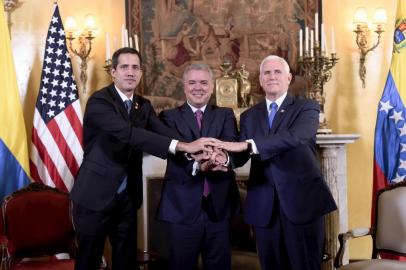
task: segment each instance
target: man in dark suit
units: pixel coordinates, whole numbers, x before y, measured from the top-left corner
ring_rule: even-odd
[[[245,220],[254,227],[261,266],[262,270],[314,270],[321,269],[324,239],[324,229],[323,216],[336,209],[336,205],[321,173],[316,155],[316,135],[319,122],[319,105],[315,101],[296,98],[286,93],[292,77],[287,63],[284,59],[277,56],[268,56],[262,62],[260,68],[260,83],[266,95],[266,99],[248,110],[241,115],[241,143],[223,143],[220,147],[229,151],[244,151],[242,161],[235,160],[236,165],[243,165],[251,156],[251,165],[245,209]]]
[[[239,209],[239,197],[233,170],[227,170],[227,156],[223,153],[215,150],[211,156],[204,153],[194,156],[195,160],[179,156],[172,156],[168,159],[164,185],[160,203],[157,214],[158,219],[166,222],[168,231],[169,253],[169,270],[196,270],[199,254],[201,254],[204,270],[226,270],[231,268],[230,250],[229,219]],[[203,137],[211,137],[228,141],[235,141],[237,137],[236,121],[232,110],[228,108],[223,108],[208,104],[210,98],[213,91],[214,80],[212,71],[206,64],[198,63],[189,66],[185,69],[183,77],[184,91],[187,101],[180,107],[162,112],[161,119],[170,127],[178,132],[184,141],[193,141]]]
[[[108,235],[112,248],[112,270],[136,269],[137,265],[136,261],[137,227],[136,211],[142,204],[142,151],[165,159],[169,153],[174,153],[181,151],[192,153],[203,150],[209,150],[206,145],[212,145],[215,140],[204,138],[192,143],[185,143],[172,140],[166,136],[177,136],[158,120],[149,101],[133,93],[140,81],[142,75],[140,54],[132,48],[122,48],[114,53],[112,59],[112,69],[111,73],[114,83],[94,93],[88,100],[84,117],[84,159],[71,192],[71,198],[73,202],[73,218],[79,245],[74,269],[81,270],[88,270],[99,269],[105,241]],[[163,136],[157,133],[168,135]]]

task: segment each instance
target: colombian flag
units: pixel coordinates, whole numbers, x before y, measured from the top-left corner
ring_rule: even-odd
[[[406,6],[406,0],[398,0],[397,13],[394,36],[393,52],[391,66],[378,108],[377,119],[375,131],[374,166],[373,201],[374,203],[378,191],[383,188],[391,184],[406,180],[406,109],[405,105],[406,99]],[[373,204],[372,217],[374,221],[375,207]]]
[[[28,184],[30,180],[28,173],[29,171],[28,154],[27,139],[23,116],[21,103],[20,102],[15,70],[10,42],[10,38],[7,26],[3,5],[3,1],[0,1],[1,6],[0,11],[0,199],[18,189]]]

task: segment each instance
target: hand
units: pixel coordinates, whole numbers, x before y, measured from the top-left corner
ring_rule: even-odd
[[[211,158],[211,154],[205,151],[201,151],[203,152],[199,152],[194,154],[190,154],[191,159],[192,158],[197,162],[203,162],[209,160]]]
[[[212,159],[210,159],[199,163],[199,170],[202,171],[206,172],[207,171],[224,171],[224,172],[228,171],[228,168],[222,165],[216,165]]]
[[[228,156],[226,152],[221,149],[217,148],[214,148],[214,152],[217,155],[213,156],[214,160],[214,163],[217,165],[226,166],[228,160]]]
[[[217,145],[220,148],[229,152],[242,152],[247,150],[248,148],[248,143],[246,142],[222,142]]]
[[[211,138],[201,138],[199,139],[189,143],[183,142],[178,142],[178,143],[176,147],[176,151],[186,152],[191,154],[196,153],[200,151],[205,151],[211,154],[213,150],[212,150],[211,146],[216,146],[220,143],[222,142],[217,139]]]
[[[200,172],[201,171],[206,172],[210,170],[210,169],[213,165],[212,166],[212,161],[210,160],[205,160],[207,161],[199,162],[198,167]]]
[[[197,156],[199,160],[199,170],[202,171],[222,171],[226,172],[228,169],[228,167],[224,165],[227,163],[227,157],[226,153],[221,150],[217,148],[212,149],[214,150],[211,154],[207,153],[203,153]]]

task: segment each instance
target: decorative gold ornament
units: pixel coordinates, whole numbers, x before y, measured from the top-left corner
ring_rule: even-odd
[[[299,65],[305,77],[311,86],[306,95],[311,99],[315,100],[319,103],[320,107],[320,111],[319,126],[318,133],[331,133],[332,131],[329,127],[326,119],[324,110],[325,98],[324,84],[331,79],[332,75],[331,69],[335,66],[339,59],[336,57],[336,53],[331,53],[330,57],[327,56],[324,51],[322,51],[317,42],[313,48],[313,53],[309,55],[306,51],[304,57],[299,57]]]
[[[249,72],[245,69],[245,65],[243,64],[240,68],[240,69],[236,71],[235,75],[238,80],[239,84],[239,93],[240,101],[239,105],[244,108],[248,106],[250,102],[251,82],[250,84],[249,77]]]

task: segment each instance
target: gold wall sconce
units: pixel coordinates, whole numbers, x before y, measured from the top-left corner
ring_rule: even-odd
[[[76,20],[72,17],[67,17],[65,24],[65,29],[67,33],[68,46],[69,50],[79,57],[81,61],[80,68],[80,80],[82,85],[82,89],[83,93],[86,93],[87,73],[87,65],[90,53],[92,49],[92,41],[95,37],[93,32],[97,29],[94,17],[90,14],[85,16],[83,27],[81,30],[77,26]],[[77,37],[79,46],[77,49],[73,48],[73,42]]]
[[[19,0],[4,0],[4,10],[7,14],[7,22],[9,30],[9,33],[12,24],[11,19],[11,14],[14,10],[22,5],[22,2],[19,2]]]
[[[354,25],[354,30],[353,30],[356,34],[356,43],[360,51],[360,60],[359,75],[362,81],[362,87],[365,88],[366,67],[365,65],[366,55],[371,51],[375,49],[380,43],[381,35],[384,31],[384,28],[387,21],[386,10],[382,8],[376,9],[372,23],[368,19],[367,13],[365,8],[361,7],[356,10],[353,21]],[[375,43],[372,44],[370,34],[372,29],[377,35]],[[374,27],[371,26],[374,25]]]

